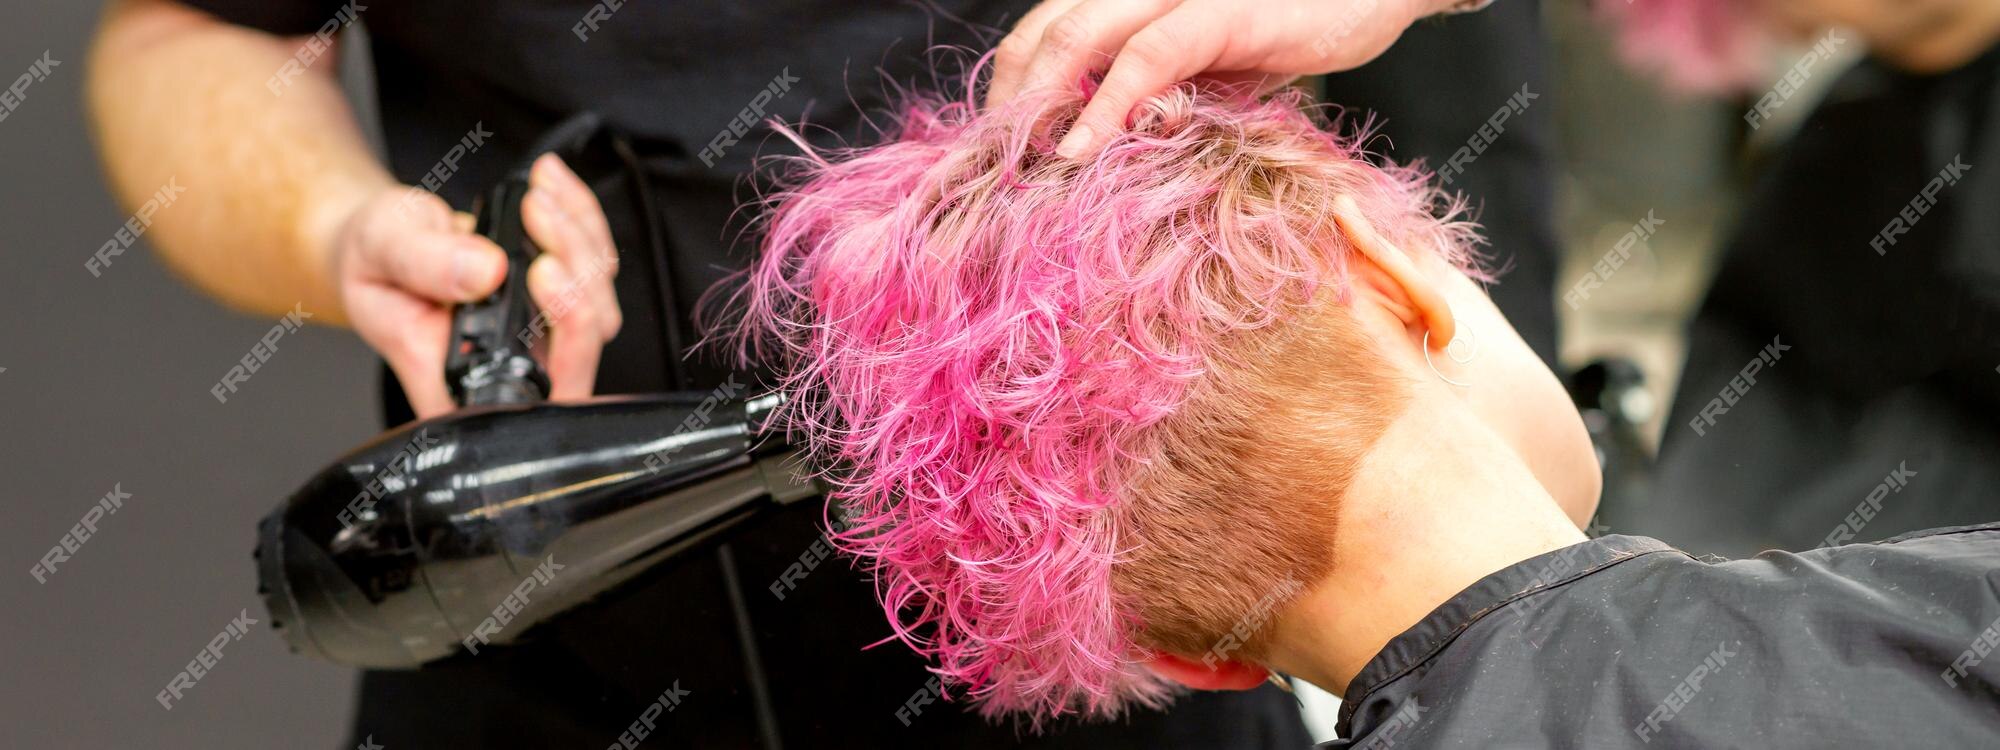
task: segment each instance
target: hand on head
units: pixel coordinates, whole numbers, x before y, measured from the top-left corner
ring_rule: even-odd
[[[1440,0],[1274,0],[1249,4],[1234,0],[1047,0],[1027,13],[997,47],[987,97],[988,107],[1000,107],[1020,94],[1046,88],[1075,92],[1090,73],[1102,74],[1103,79],[1057,152],[1068,158],[1082,159],[1128,129],[1129,115],[1141,102],[1191,78],[1246,87],[1249,93],[1263,93],[1301,76],[1353,69],[1379,56],[1414,20],[1446,9],[1451,3]]]

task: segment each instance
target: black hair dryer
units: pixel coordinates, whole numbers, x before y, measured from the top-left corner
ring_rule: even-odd
[[[404,668],[512,642],[546,621],[769,509],[820,494],[786,444],[759,434],[779,397],[752,397],[736,382],[702,393],[600,398],[574,404],[539,404],[548,383],[528,351],[533,312],[523,281],[534,251],[519,226],[519,202],[527,186],[523,168],[491,190],[479,208],[478,230],[507,249],[512,264],[506,284],[491,298],[456,310],[448,370],[461,411],[403,426],[364,444],[320,472],[259,524],[256,558],[262,596],[274,626],[297,652],[338,663],[371,668]]]

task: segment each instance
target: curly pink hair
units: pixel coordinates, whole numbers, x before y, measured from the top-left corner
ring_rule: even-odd
[[[1294,90],[1258,101],[1184,85],[1142,107],[1135,128],[1083,163],[1057,158],[1052,150],[1081,105],[1078,97],[1027,98],[990,112],[965,99],[911,96],[880,146],[816,151],[793,131],[780,129],[803,149],[760,217],[762,251],[733,300],[744,315],[745,356],[781,364],[784,424],[816,460],[844,518],[835,540],[872,572],[895,637],[931,659],[948,684],[968,691],[985,714],[1112,716],[1133,704],[1162,705],[1172,691],[1143,665],[1152,649],[1200,654],[1266,592],[1313,583],[1326,566],[1325,517],[1289,511],[1254,488],[1334,496],[1312,466],[1295,486],[1218,475],[1255,469],[1210,458],[1230,450],[1222,433],[1252,435],[1251,425],[1229,425],[1230,399],[1260,387],[1249,380],[1274,365],[1331,374],[1319,359],[1274,363],[1286,325],[1324,301],[1343,299],[1352,249],[1332,220],[1336,199],[1350,197],[1383,237],[1412,253],[1434,253],[1469,270],[1475,238],[1458,202],[1436,191],[1420,170],[1372,164],[1358,142],[1317,127]],[[1227,515],[1196,521],[1132,509],[1173,495],[1178,509]],[[1385,418],[1355,409],[1354,429],[1379,428]],[[1189,565],[1216,579],[1187,582]],[[1235,554],[1213,542],[1262,548]]]

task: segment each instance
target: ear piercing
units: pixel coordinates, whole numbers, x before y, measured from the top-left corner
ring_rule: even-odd
[[[1469,335],[1469,331],[1454,314],[1453,318],[1457,334],[1452,341],[1445,346],[1445,353],[1455,362],[1462,365],[1471,362],[1477,355],[1479,346],[1476,338]],[[1423,343],[1423,351],[1426,362],[1440,379],[1450,384],[1461,387],[1470,387],[1469,383],[1458,381],[1444,375],[1432,362],[1429,346],[1430,331],[1426,330]]]

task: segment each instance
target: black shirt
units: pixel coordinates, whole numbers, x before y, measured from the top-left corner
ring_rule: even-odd
[[[2000,738],[2000,665],[1984,663],[2000,639],[2000,523],[1917,533],[1880,543],[1827,548],[1799,554],[1772,551],[1747,560],[1697,559],[1650,538],[1611,535],[1541,555],[1486,576],[1389,643],[1351,683],[1342,706],[1341,739],[1322,748],[1687,748],[1994,747]]]
[[[596,389],[603,394],[670,390],[670,372],[683,369],[691,389],[709,388],[729,374],[716,357],[681,359],[663,344],[668,324],[695,342],[691,309],[703,291],[743,263],[731,218],[753,191],[746,181],[755,157],[789,147],[763,127],[703,155],[763,90],[782,79],[782,94],[761,103],[766,117],[810,122],[815,139],[865,143],[870,132],[860,113],[886,109],[890,83],[952,82],[954,59],[924,54],[930,44],[986,48],[980,28],[1007,28],[1031,3],[1026,0],[842,3],[783,0],[759,2],[365,2],[344,13],[339,0],[186,0],[226,20],[280,34],[310,34],[349,14],[368,29],[391,171],[413,185],[475,126],[492,133],[445,178],[438,193],[461,210],[552,126],[580,111],[594,111],[633,142],[655,196],[667,246],[652,252],[621,166],[600,154],[573,165],[600,195],[622,254],[617,289],[626,327],[606,348]],[[391,748],[605,747],[614,744],[664,693],[684,689],[672,712],[658,710],[642,747],[778,747],[1295,748],[1311,743],[1293,699],[1277,690],[1190,696],[1168,712],[1144,711],[1111,723],[1058,722],[1043,735],[979,718],[958,702],[920,700],[933,681],[920,659],[897,643],[868,648],[891,634],[868,580],[840,558],[825,559],[779,598],[771,585],[804,557],[818,560],[820,507],[805,503],[734,533],[727,547],[684,556],[618,593],[539,628],[525,645],[442,661],[416,671],[366,672],[350,746],[366,735]],[[384,388],[390,424],[410,418],[398,386]],[[596,28],[575,31],[597,6]]]
[[[760,124],[766,118],[809,123],[808,135],[820,144],[867,142],[876,131],[864,114],[887,111],[895,86],[954,83],[963,55],[926,53],[932,45],[983,50],[1035,3],[1028,0],[952,0],[841,2],[798,0],[637,2],[444,0],[364,3],[348,12],[352,0],[183,0],[226,20],[278,34],[312,34],[338,18],[355,17],[368,32],[390,171],[401,181],[414,185],[477,124],[493,134],[482,147],[466,156],[436,192],[454,206],[467,209],[476,195],[521,158],[537,138],[570,115],[591,110],[632,140],[650,175],[667,247],[656,270],[613,164],[572,164],[600,193],[625,262],[616,282],[626,327],[606,348],[598,392],[666,391],[669,354],[660,350],[664,325],[677,326],[684,342],[700,338],[688,311],[703,293],[746,262],[749,244],[735,242],[750,214],[736,210],[756,194],[747,178],[757,157],[796,151]],[[782,92],[762,103],[746,135],[719,149],[707,150],[776,79],[785,79]],[[727,376],[714,357],[685,360],[700,390]],[[675,299],[677,310],[662,311],[655,302]]]
[[[763,117],[812,124],[809,135],[825,144],[869,142],[875,131],[863,114],[884,112],[897,85],[952,85],[964,60],[925,52],[935,44],[984,50],[1033,3],[1028,0],[649,2],[630,0],[365,2],[344,13],[341,0],[182,0],[233,22],[279,34],[309,34],[351,14],[368,30],[391,172],[414,185],[475,125],[493,134],[444,181],[438,194],[461,209],[549,128],[579,111],[594,111],[633,141],[654,194],[666,245],[653,253],[619,165],[605,161],[572,164],[605,205],[622,258],[616,286],[626,325],[604,351],[598,393],[667,391],[678,368],[694,390],[713,386],[730,373],[715,357],[682,357],[664,344],[670,326],[688,343],[698,339],[691,310],[703,293],[747,260],[742,205],[755,194],[752,160],[791,149],[762,128],[705,153],[763,90],[782,79],[784,92],[762,102]],[[1289,748],[1310,744],[1293,699],[1275,690],[1190,695],[1166,713],[1142,711],[1119,722],[1078,726],[1063,721],[1043,737],[987,723],[952,704],[898,716],[931,679],[918,659],[896,643],[864,650],[890,633],[868,581],[838,558],[826,560],[781,600],[766,588],[814,547],[821,508],[804,503],[733,536],[728,549],[687,556],[620,594],[544,626],[531,644],[408,671],[366,673],[354,732],[393,747],[453,748],[607,746],[675,683],[689,693],[660,723],[645,747],[812,746],[816,747]],[[1346,77],[1334,90],[1342,103],[1387,112],[1398,157],[1440,161],[1472,135],[1476,121],[1444,117],[1422,102],[1502,100],[1524,81],[1543,91],[1537,3],[1512,0],[1497,9],[1412,28],[1402,46],[1421,45]],[[1554,237],[1547,229],[1546,120],[1539,113],[1509,130],[1506,148],[1486,155],[1465,177],[1507,262],[1518,268],[1495,295],[1545,357],[1555,349],[1549,306]],[[392,380],[383,388],[389,424],[410,418]],[[1426,52],[1477,48],[1490,57]]]

